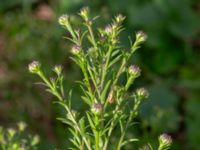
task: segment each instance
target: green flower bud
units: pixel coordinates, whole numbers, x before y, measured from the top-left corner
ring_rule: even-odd
[[[15,136],[16,132],[17,131],[11,128],[8,129],[8,133],[11,139],[12,138]]]
[[[147,35],[142,31],[138,31],[136,34],[136,42],[139,43],[145,42],[147,38]]]
[[[144,88],[140,88],[136,90],[136,94],[137,96],[138,97],[142,99],[150,97],[149,96],[149,95],[148,91]]]
[[[39,136],[37,135],[35,135],[32,140],[31,143],[32,146],[34,146],[38,144],[40,140]]]
[[[26,123],[22,122],[19,122],[17,125],[20,132],[24,131],[27,126]]]
[[[69,16],[67,15],[63,15],[59,17],[58,21],[60,25],[67,26],[69,25]]]
[[[135,78],[139,77],[141,73],[141,69],[137,66],[135,65],[131,65],[128,70],[128,73]]]
[[[31,73],[38,73],[40,70],[41,64],[37,61],[33,61],[33,62],[29,64],[28,68]]]
[[[54,72],[58,75],[60,75],[62,71],[62,66],[60,65],[56,65],[53,70],[54,70]]]
[[[116,16],[115,19],[118,24],[120,24],[124,21],[126,17],[120,14]]]
[[[98,103],[94,103],[92,106],[91,110],[94,114],[99,115],[101,114],[103,107],[102,109],[102,104]]]
[[[165,150],[169,149],[170,145],[171,147],[172,141],[171,136],[169,136],[169,135],[165,133],[160,135],[158,141],[159,139],[159,147],[161,150]]]
[[[89,8],[87,7],[83,7],[85,8],[82,8],[79,14],[85,21],[89,21]]]

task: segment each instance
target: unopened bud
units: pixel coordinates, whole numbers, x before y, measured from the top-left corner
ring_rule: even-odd
[[[38,144],[40,140],[39,136],[37,135],[35,135],[32,140],[31,143],[32,146],[34,146]]]
[[[125,20],[126,17],[120,14],[115,17],[116,22],[120,24],[121,23]]]
[[[102,109],[102,104],[98,103],[94,103],[92,106],[91,110],[94,114],[98,115],[101,114],[103,107]]]
[[[135,76],[133,77],[135,78],[139,77],[141,73],[141,69],[137,66],[135,65],[131,65],[128,70],[128,72],[131,76]]]
[[[149,95],[148,91],[144,88],[140,88],[136,90],[136,94],[137,96],[138,97],[142,99],[150,97],[149,96]]]
[[[31,73],[38,73],[38,71],[40,71],[41,64],[37,61],[34,61],[28,65],[28,68]]]
[[[74,45],[71,50],[72,54],[76,55],[80,53],[81,49],[81,47],[77,45]]]
[[[165,134],[161,134],[159,137],[159,145],[160,149],[165,150],[169,149],[170,145],[171,147],[172,141],[171,136],[167,135],[169,134],[164,133]]]
[[[104,30],[106,34],[108,34],[112,33],[112,26],[110,24],[106,26]]]
[[[87,7],[85,7],[81,9],[80,13],[79,13],[82,18],[86,21],[89,21],[89,8]]]
[[[58,75],[60,75],[62,71],[62,66],[60,65],[56,65],[53,70],[54,70],[54,72]]]
[[[11,139],[12,138],[15,136],[16,132],[14,129],[10,128],[8,129],[8,133]]]
[[[23,132],[21,131],[24,131],[27,126],[26,123],[22,122],[20,122],[17,124],[19,131]]]
[[[142,31],[138,31],[136,34],[136,42],[141,43],[145,41],[146,41],[147,37],[147,35]]]
[[[58,20],[59,24],[64,26],[68,26],[69,22],[69,16],[67,15],[63,15],[61,16],[60,16]]]

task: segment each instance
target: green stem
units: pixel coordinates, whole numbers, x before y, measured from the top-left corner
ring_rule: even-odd
[[[96,40],[95,40],[93,31],[91,25],[86,24],[87,27],[89,31],[89,33],[91,37],[92,43],[95,49],[97,49],[97,47]]]
[[[65,107],[67,111],[68,115],[69,114],[72,121],[74,123],[77,130],[81,135],[83,139],[83,140],[86,145],[88,149],[88,150],[92,150],[90,147],[90,146],[85,136],[86,135],[83,135],[78,124],[75,119],[73,115],[68,106],[65,105]],[[38,74],[47,85],[52,91],[54,94],[59,100],[59,101],[64,102],[64,100],[57,90],[57,88],[56,90],[44,75],[43,72],[40,71]]]
[[[123,131],[118,144],[117,149],[118,150],[120,150],[122,145],[122,143],[124,139],[127,129],[132,119],[132,113],[129,117],[125,127],[124,131]]]
[[[99,141],[100,137],[99,130],[99,120],[98,116],[95,116],[95,122],[96,126],[95,135],[95,150],[99,150]]]
[[[104,82],[106,74],[107,69],[108,67],[112,52],[113,48],[112,50],[112,46],[109,46],[108,55],[107,57],[105,67],[103,63],[102,65],[102,74],[101,83],[100,86],[102,90],[103,88]]]

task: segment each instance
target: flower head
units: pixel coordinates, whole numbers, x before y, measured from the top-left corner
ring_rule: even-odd
[[[64,26],[68,26],[69,22],[69,16],[67,15],[63,15],[61,16],[60,16],[58,20],[59,24]]]
[[[169,134],[164,133],[165,134],[161,134],[159,137],[159,145],[160,149],[165,150],[169,149],[170,145],[171,147],[172,141],[171,136],[167,135]]]
[[[62,71],[62,66],[60,65],[56,65],[53,70],[54,70],[54,72],[58,75],[60,75]]]
[[[103,107],[102,109],[102,104],[100,103],[94,103],[92,106],[91,110],[94,114],[98,115],[101,114]]]
[[[136,90],[136,95],[140,98],[142,99],[150,97],[149,96],[149,92],[144,88],[140,88]]]
[[[120,14],[116,16],[115,19],[118,24],[120,24],[124,21],[126,17]]]
[[[78,53],[79,55],[81,51],[81,47],[78,45],[74,45],[71,50],[72,54],[77,55]]]
[[[27,126],[25,122],[20,122],[17,124],[19,131],[23,132],[21,131],[24,131]]]
[[[139,77],[141,73],[141,69],[137,66],[135,65],[131,65],[128,70],[128,72],[131,76],[135,76],[133,77],[135,78]]]
[[[147,35],[142,31],[138,31],[136,34],[136,42],[141,43],[146,41],[147,37]]]
[[[40,71],[41,64],[37,61],[34,61],[28,65],[28,68],[31,73],[38,73],[38,71]]]
[[[33,146],[38,144],[40,140],[39,136],[37,135],[35,135],[32,140],[31,142],[31,146],[32,144]]]
[[[87,7],[83,7],[80,12],[79,14],[85,21],[89,21],[89,8]]]

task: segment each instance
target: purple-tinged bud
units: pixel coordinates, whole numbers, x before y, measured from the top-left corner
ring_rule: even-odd
[[[139,77],[141,73],[141,69],[137,66],[135,65],[131,65],[128,70],[128,73],[135,78]]]
[[[172,139],[171,136],[167,135],[169,134],[164,133],[160,135],[158,139],[159,141],[159,149],[161,150],[165,150],[169,149],[172,143]]]
[[[112,26],[110,24],[106,26],[104,30],[106,34],[108,34],[112,33],[113,29],[112,31]]]
[[[142,99],[150,97],[149,96],[149,92],[144,88],[140,88],[136,90],[136,93],[137,97],[141,98]]]
[[[38,73],[38,71],[40,71],[41,64],[37,61],[34,61],[28,65],[28,68],[31,73]]]
[[[94,103],[92,106],[91,111],[96,115],[100,115],[101,114],[103,107],[102,109],[102,104],[100,103]]]
[[[74,45],[71,50],[72,54],[76,55],[80,54],[81,50],[81,47],[78,45]]]

